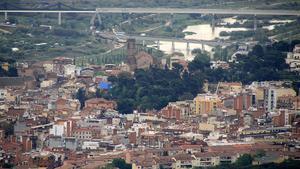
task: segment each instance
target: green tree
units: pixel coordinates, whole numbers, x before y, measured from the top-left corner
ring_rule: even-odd
[[[186,93],[182,93],[184,94],[180,96],[179,97],[178,99],[182,101],[185,100],[191,100],[195,97],[189,92],[184,92]]]
[[[131,165],[126,163],[124,159],[117,158],[119,159],[113,159],[112,164],[114,167],[121,169],[130,169],[133,167]]]
[[[249,166],[247,165],[252,165],[253,157],[249,154],[243,154],[243,155],[239,157],[235,163],[238,167]]]
[[[10,136],[14,134],[14,124],[10,122],[4,122],[0,123],[0,128],[4,130],[5,137],[6,137]]]
[[[117,107],[120,112],[124,114],[129,114],[133,112],[134,108],[134,100],[132,99],[124,99],[120,98],[117,102]]]
[[[218,60],[227,61],[228,53],[227,48],[224,48],[224,49],[220,46],[216,46],[218,47],[214,48],[214,60]]]
[[[266,156],[266,152],[263,150],[257,150],[255,154],[255,157],[260,158]]]
[[[8,71],[7,74],[8,76],[13,77],[17,77],[18,75],[17,69],[14,67],[10,66]]]
[[[194,49],[193,49],[191,53],[194,55],[201,54],[202,52],[202,50],[198,48]]]
[[[143,111],[155,109],[158,110],[166,106],[170,102],[171,102],[183,99],[192,99],[202,88],[203,82],[202,74],[198,72],[189,73],[188,71],[183,71],[183,67],[179,64],[175,64],[173,70],[166,69],[162,69],[153,67],[148,70],[136,70],[134,76],[135,77],[120,75],[117,77],[110,77],[109,80],[113,83],[113,87],[110,93],[113,99],[117,100],[118,110],[122,113],[131,113],[135,109]]]
[[[200,52],[202,53],[197,53],[193,61],[189,63],[188,68],[190,69],[188,70],[194,72],[192,71],[202,70],[202,71],[209,68],[210,66],[210,58],[208,53],[206,52]]]
[[[264,50],[262,46],[260,45],[255,45],[249,55],[251,56],[255,56],[262,57],[264,54]]]
[[[80,109],[83,109],[85,105],[86,97],[86,92],[84,88],[79,88],[76,94],[76,99],[78,99],[80,103]]]

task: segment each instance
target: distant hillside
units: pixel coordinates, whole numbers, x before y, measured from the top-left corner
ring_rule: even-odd
[[[30,6],[30,3],[35,6],[40,3],[49,3],[54,4],[59,2],[64,3],[70,6],[77,7],[91,8],[100,7],[205,7],[213,5],[221,5],[225,3],[227,4],[231,4],[248,2],[250,1],[240,0],[230,0],[232,1],[224,0],[1,0],[1,2],[17,3],[24,4],[24,6]],[[257,1],[261,3],[259,4],[264,3],[261,1]],[[252,2],[257,0],[253,0],[250,2]]]
[[[55,4],[59,2],[77,8],[93,9],[96,7],[177,7],[205,8],[244,8],[242,7],[249,8],[261,8],[265,9],[270,8],[275,9],[279,8],[290,9],[296,9],[300,8],[299,0],[287,0],[283,2],[282,0],[271,0],[273,1],[267,0],[1,0],[0,4],[6,2],[20,5],[24,7],[44,7],[48,4]]]

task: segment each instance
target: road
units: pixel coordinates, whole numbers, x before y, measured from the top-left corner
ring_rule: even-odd
[[[300,11],[298,10],[271,10],[239,9],[204,9],[182,8],[96,8],[96,10],[0,10],[0,12],[5,13],[5,12],[10,13],[146,13],[167,14],[222,14],[243,15],[262,15],[283,16],[300,16]]]
[[[2,32],[8,34],[13,34],[11,32],[0,28],[0,32]]]
[[[165,25],[160,25],[155,27],[149,28],[145,30],[138,32],[141,33],[146,33],[159,29],[163,27],[166,27],[171,25],[171,21],[169,21],[164,24]]]

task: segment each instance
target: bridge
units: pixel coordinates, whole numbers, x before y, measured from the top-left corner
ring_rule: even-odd
[[[8,13],[54,13],[58,14],[58,24],[61,25],[62,23],[62,14],[74,13],[81,14],[92,14],[93,16],[90,23],[93,24],[97,17],[99,24],[102,24],[101,18],[100,14],[108,13],[109,14],[134,14],[132,13],[139,14],[178,14],[203,14],[212,15],[212,28],[214,31],[215,25],[215,15],[254,15],[254,25],[253,30],[257,30],[257,16],[300,16],[300,10],[273,10],[251,9],[221,9],[187,8],[106,8],[84,9],[80,9],[60,3],[53,4],[47,3],[37,6],[43,6],[36,8],[26,8],[18,6],[15,4],[8,3],[0,4],[0,13],[4,13],[5,19],[6,21],[8,18]],[[229,42],[219,41],[209,41],[189,39],[169,38],[156,37],[134,36],[125,36],[123,37],[113,37],[116,38],[127,39],[132,38],[137,40],[146,41],[156,41],[158,49],[160,45],[158,41],[168,41],[172,42],[172,51],[174,51],[175,46],[175,42],[187,43],[187,51],[189,51],[189,44],[191,43],[202,44],[203,49],[204,45],[215,46],[226,46],[230,44]]]
[[[146,13],[167,14],[221,14],[228,15],[226,14],[237,15],[263,15],[282,16],[300,16],[300,11],[292,10],[257,10],[237,9],[205,9],[185,8],[96,8],[96,12],[99,13]]]
[[[103,13],[120,14],[125,14],[123,13],[132,14],[134,13],[139,14],[145,13],[160,14],[209,14],[214,16],[216,15],[253,15],[255,19],[254,30],[257,26],[256,20],[256,16],[265,16],[269,15],[274,16],[300,16],[300,10],[273,10],[251,9],[209,9],[201,8],[203,9],[191,8],[107,8],[85,9],[80,9],[61,3],[52,4],[48,3],[41,4],[37,6],[43,6],[38,8],[27,8],[21,7],[11,3],[4,3],[0,5],[0,12],[5,14],[5,19],[8,19],[8,13],[58,13],[58,22],[60,26],[62,14],[70,13],[87,14],[99,14]],[[213,18],[212,25],[214,25],[214,17]]]
[[[125,42],[129,39],[133,39],[144,42],[143,43],[143,47],[145,45],[145,41],[149,41],[156,42],[157,49],[159,50],[160,48],[160,42],[163,41],[171,42],[172,44],[171,51],[172,53],[175,52],[175,43],[186,43],[186,52],[189,53],[190,51],[190,44],[201,44],[202,46],[203,51],[204,49],[204,45],[213,46],[213,47],[218,46],[228,46],[238,42],[229,41],[217,40],[202,40],[190,39],[176,38],[160,37],[156,37],[150,36],[152,37],[146,36],[126,35],[117,35],[109,33],[105,33],[101,32],[103,33],[98,33],[98,35],[104,38],[108,39],[112,39],[112,40],[116,39],[120,41],[120,40],[124,40],[120,42]]]
[[[81,10],[77,9],[77,10],[72,9],[68,10],[58,10],[36,9],[0,9],[0,12],[5,13],[5,12],[10,13],[84,13],[88,14],[99,13],[116,13],[114,14],[123,13],[127,13],[131,14],[135,13],[140,14],[146,13],[161,14],[209,14],[232,15],[254,15],[259,16],[257,15],[268,16],[268,15],[275,16],[300,16],[300,11],[294,10],[260,10],[256,9],[252,10],[242,9],[204,9],[184,8],[97,8],[94,10]]]

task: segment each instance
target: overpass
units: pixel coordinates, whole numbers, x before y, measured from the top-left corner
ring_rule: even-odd
[[[254,31],[257,27],[256,16],[300,16],[300,10],[273,10],[251,9],[222,9],[188,8],[98,8],[91,10],[86,10],[76,9],[65,5],[60,3],[55,5],[59,7],[56,9],[50,9],[45,8],[37,9],[25,9],[14,7],[13,9],[3,8],[5,9],[0,9],[0,13],[4,13],[5,19],[8,20],[8,13],[54,13],[58,14],[58,24],[61,25],[62,21],[62,14],[72,13],[83,14],[91,14],[95,15],[99,18],[99,14],[107,13],[114,14],[125,14],[123,13],[132,14],[134,13],[137,14],[149,13],[154,14],[209,14],[213,15],[212,25],[214,29],[215,22],[213,17],[216,15],[253,15],[255,20],[254,25]],[[62,5],[68,8],[66,9],[62,9]]]
[[[181,8],[97,8],[94,10],[78,10],[80,9],[74,10],[61,10],[33,9],[0,9],[0,12],[5,13],[80,13],[90,14],[99,13],[116,13],[114,14],[123,13],[128,13],[130,14],[135,13],[140,14],[144,13],[163,14],[209,14],[232,15],[254,15],[259,16],[257,15],[268,16],[266,15],[273,16],[300,16],[300,11],[298,10],[276,10],[246,9],[209,9]]]
[[[262,10],[256,9],[252,10],[242,9],[209,9],[201,8],[203,9],[187,8],[96,8],[96,12],[99,13],[146,13],[167,14],[222,14],[243,15],[262,15],[283,16],[300,16],[300,11],[294,10]]]

